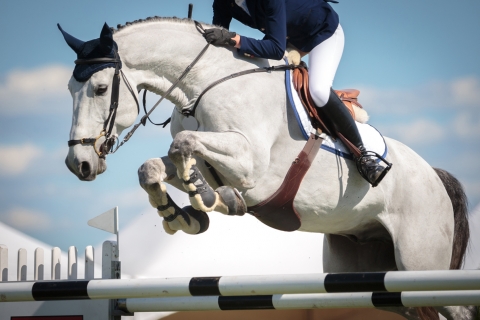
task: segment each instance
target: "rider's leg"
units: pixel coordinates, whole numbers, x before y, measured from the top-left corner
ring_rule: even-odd
[[[344,35],[342,27],[339,25],[335,33],[329,38],[314,48],[309,55],[309,73],[310,91],[312,98],[317,106],[320,107],[334,125],[336,130],[341,133],[361,151],[364,156],[367,153],[354,120],[340,99],[331,88],[335,74],[342,56],[344,45]],[[376,162],[374,158],[366,156],[360,159],[358,167],[360,172],[364,178],[374,186],[378,185],[388,171],[385,168]]]

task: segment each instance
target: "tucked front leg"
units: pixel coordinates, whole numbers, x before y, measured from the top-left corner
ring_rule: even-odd
[[[167,193],[166,185],[162,182],[167,180],[176,184],[178,188],[181,185],[172,170],[172,166],[168,164],[169,160],[166,157],[167,167],[161,158],[147,160],[138,170],[139,180],[140,184],[149,196],[149,201],[152,206],[158,210],[158,214],[164,218],[163,225],[166,232],[173,235],[176,231],[181,230],[189,234],[198,234],[207,230],[209,225],[209,218],[205,213],[197,210],[190,206],[183,208],[179,208],[169,196]],[[166,168],[170,169],[167,172]]]
[[[188,176],[188,171],[193,157],[197,156],[205,160],[215,167],[216,171],[222,175],[228,184],[239,189],[248,189],[253,188],[256,184],[254,173],[261,174],[267,170],[270,158],[269,148],[261,146],[254,145],[241,133],[232,131],[226,132],[206,132],[182,131],[176,135],[171,145],[168,155],[177,168],[179,176],[185,180]]]
[[[204,212],[209,212],[215,210],[227,214],[244,214],[246,207],[243,199],[235,189],[219,189],[217,193],[210,187],[197,166],[197,158],[202,158],[212,165],[215,169],[224,179],[223,183],[236,187],[247,189],[256,185],[253,176],[254,168],[253,153],[250,145],[245,136],[237,132],[202,132],[182,131],[176,135],[169,151],[169,157],[177,168],[178,177],[184,181],[184,186],[189,195],[193,207]],[[232,201],[225,198],[232,198],[232,194],[236,200]],[[237,205],[235,209],[231,206],[234,201]]]

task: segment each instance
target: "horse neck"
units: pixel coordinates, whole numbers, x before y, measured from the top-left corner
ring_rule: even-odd
[[[181,22],[157,21],[133,25],[115,34],[115,39],[119,47],[119,53],[124,63],[135,75],[137,88],[144,89],[163,95],[168,89],[192,62],[207,44],[195,27],[193,23]],[[234,58],[231,50],[210,46],[202,57],[185,78],[167,98],[180,109],[189,105],[190,101],[196,97],[213,81],[231,73],[246,69],[247,62]]]

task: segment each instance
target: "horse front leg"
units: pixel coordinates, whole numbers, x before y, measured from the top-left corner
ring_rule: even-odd
[[[183,186],[189,194],[190,202],[195,209],[205,212],[216,211],[230,215],[243,215],[246,211],[247,207],[242,197],[235,187],[246,188],[252,188],[255,184],[253,177],[253,154],[251,146],[243,134],[236,132],[204,132],[182,131],[175,136],[169,151],[168,155],[177,168],[177,175],[183,182]],[[201,158],[210,163],[223,178],[228,186],[223,186],[214,190],[207,182],[198,167],[196,158]]]
[[[209,218],[205,213],[197,210],[190,206],[182,208],[178,207],[168,194],[164,181],[178,188],[182,188],[182,183],[176,176],[176,169],[167,156],[162,158],[156,158],[147,160],[138,170],[139,180],[141,186],[147,193],[149,197],[149,201],[152,206],[157,209],[159,216],[164,217],[163,226],[166,232],[173,235],[176,231],[181,230],[189,234],[198,234],[207,230],[209,225]]]

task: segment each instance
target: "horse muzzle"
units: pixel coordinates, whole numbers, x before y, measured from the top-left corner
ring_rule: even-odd
[[[88,157],[77,155],[73,152],[69,152],[65,160],[65,163],[68,169],[74,174],[82,181],[91,181],[95,180],[96,176],[106,171],[107,167],[106,162],[104,158],[100,158],[95,154],[94,156]]]

